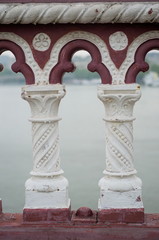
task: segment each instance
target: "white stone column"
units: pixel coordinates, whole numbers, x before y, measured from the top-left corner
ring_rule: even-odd
[[[133,146],[133,122],[135,119],[133,116],[133,108],[136,101],[138,101],[141,95],[140,88],[139,84],[127,84],[123,85],[100,85],[98,89],[98,96],[100,100],[104,103],[105,111],[105,115],[106,141],[106,168],[104,171],[105,176],[99,181],[100,193],[99,206],[98,204],[99,209],[111,209],[134,208],[143,208],[142,198],[141,194],[142,182],[136,175],[137,172],[134,167]]]
[[[26,191],[26,197],[25,208],[45,208],[49,209],[64,208],[69,208],[70,204],[70,200],[68,196],[68,182],[66,178],[62,175],[63,171],[60,166],[60,154],[59,139],[58,122],[60,119],[58,116],[58,110],[59,104],[61,100],[65,94],[65,90],[63,85],[58,84],[56,85],[32,85],[26,86],[22,88],[22,98],[29,102],[31,109],[32,115],[30,119],[32,123],[33,154],[33,169],[31,172],[31,177],[27,180],[25,185]]]

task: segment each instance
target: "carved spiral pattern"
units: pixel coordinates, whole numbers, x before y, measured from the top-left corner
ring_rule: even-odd
[[[107,123],[106,130],[106,136],[109,136],[109,138],[106,137],[106,171],[111,173],[113,172],[116,176],[119,172],[120,176],[122,173],[123,175],[133,171],[134,174],[133,157],[133,147],[132,143],[133,139],[132,126],[132,122],[126,122],[124,123]]]
[[[132,2],[134,3],[89,3],[58,3],[42,4],[38,3],[16,4],[0,4],[0,24],[10,24],[12,23],[17,24],[31,24],[29,23],[38,24],[61,23],[139,23],[150,22],[159,23],[159,3],[138,3]]]
[[[32,126],[33,138],[33,153],[34,161],[33,172],[38,174],[38,173],[42,174],[43,173],[49,173],[56,172],[60,170],[59,149],[59,139],[57,122],[52,123],[38,123],[34,122]]]

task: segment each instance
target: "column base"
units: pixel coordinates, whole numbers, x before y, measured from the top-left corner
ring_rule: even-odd
[[[143,208],[143,204],[141,194],[141,190],[137,189],[138,190],[134,190],[123,192],[118,192],[112,191],[106,190],[108,191],[101,190],[101,195],[99,200],[98,207],[100,209],[114,209],[137,208]]]
[[[102,178],[99,182],[100,192],[100,197],[98,207],[100,210],[103,209],[130,209],[143,208],[142,195],[141,186],[142,188],[142,183],[140,179],[134,175],[130,176],[120,177],[110,176],[106,176]]]
[[[144,223],[144,208],[132,208],[130,209],[105,209],[99,210],[98,215],[98,223]]]
[[[25,194],[25,204],[24,209],[61,209],[66,208],[67,210],[70,206],[70,200],[68,194],[68,182],[66,178],[62,176],[54,176],[52,177],[32,177],[28,179],[25,185],[26,189]]]

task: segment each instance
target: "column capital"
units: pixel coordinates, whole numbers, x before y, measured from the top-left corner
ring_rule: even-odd
[[[133,109],[135,102],[139,100],[141,96],[140,85],[136,84],[126,84],[122,85],[100,85],[98,88],[98,98],[104,103],[106,115],[107,116],[103,119],[108,122],[129,122],[135,120],[133,116]]]
[[[50,122],[54,122],[60,120],[57,116],[58,112],[58,109],[60,101],[64,96],[65,94],[65,88],[63,85],[57,84],[55,85],[32,85],[24,86],[22,89],[22,98],[25,100],[29,102],[31,108],[32,116],[29,120],[33,122],[46,122],[44,123]]]

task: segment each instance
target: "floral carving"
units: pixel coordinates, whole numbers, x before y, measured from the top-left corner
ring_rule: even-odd
[[[51,40],[49,36],[47,34],[43,33],[40,33],[36,35],[33,40],[33,46],[36,50],[41,51],[46,51],[50,46]]]

